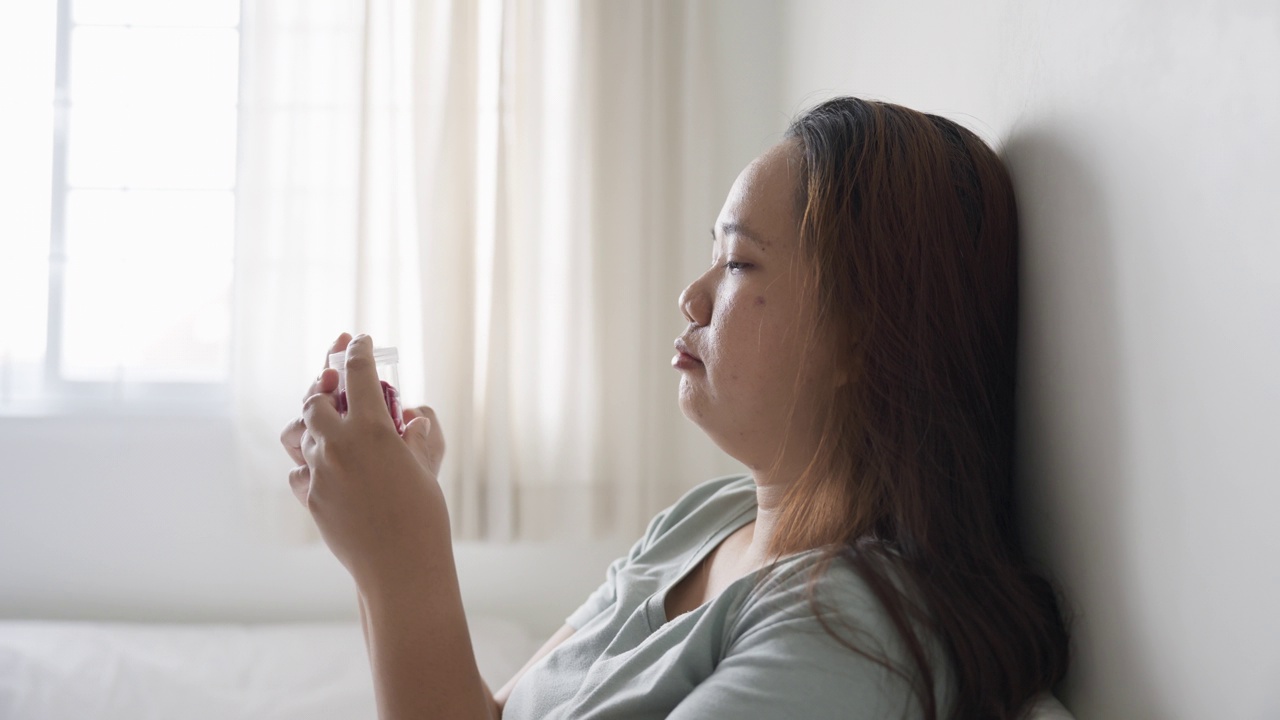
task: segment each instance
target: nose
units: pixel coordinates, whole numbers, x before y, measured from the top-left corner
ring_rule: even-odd
[[[702,286],[705,275],[692,281],[679,295],[678,302],[681,310],[686,319],[694,325],[703,326],[710,324],[711,306],[710,296]]]

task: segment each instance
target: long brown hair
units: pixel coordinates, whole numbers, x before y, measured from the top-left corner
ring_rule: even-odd
[[[814,107],[794,121],[785,135],[800,147],[800,248],[809,270],[806,307],[817,310],[815,328],[851,376],[822,411],[826,421],[816,457],[786,493],[770,550],[776,557],[812,548],[824,549],[808,589],[817,611],[816,580],[837,559],[850,563],[877,596],[903,640],[914,667],[898,667],[845,639],[824,619],[826,629],[852,649],[884,663],[912,682],[927,717],[936,720],[940,712],[926,636],[936,638],[949,661],[951,718],[1017,718],[1036,695],[1051,690],[1067,672],[1068,637],[1053,587],[1029,567],[1021,548],[1014,513],[1013,441],[1017,297],[1017,218],[1010,176],[996,154],[973,133],[946,119],[886,103],[839,97]]]

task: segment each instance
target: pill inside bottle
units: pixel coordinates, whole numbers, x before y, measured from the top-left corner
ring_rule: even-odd
[[[373,349],[373,356],[385,403],[398,433],[404,434],[404,420],[398,388],[399,384],[398,369],[398,350],[395,346]],[[337,390],[337,409],[342,415],[348,411],[346,367],[346,352],[329,354],[328,365],[339,372],[339,382]]]

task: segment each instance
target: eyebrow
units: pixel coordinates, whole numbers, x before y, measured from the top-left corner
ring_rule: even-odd
[[[755,232],[741,223],[731,223],[723,223],[719,226],[720,230],[723,235],[737,235],[745,238],[753,242],[762,249],[766,249],[769,244],[765,241]],[[714,225],[711,229],[711,236],[714,241],[716,237],[716,229]]]

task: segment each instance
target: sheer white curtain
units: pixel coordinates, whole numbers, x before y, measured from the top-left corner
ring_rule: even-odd
[[[716,134],[714,80],[701,50],[707,28],[701,4],[538,0],[332,0],[291,3],[248,1],[245,14],[236,286],[235,386],[246,482],[268,525],[287,537],[309,538],[311,526],[288,492],[278,430],[294,414],[329,342],[342,330],[370,332],[378,344],[400,347],[402,390],[407,402],[431,404],[439,413],[449,446],[441,480],[447,492],[455,534],[460,539],[532,539],[635,533],[655,508],[708,473],[732,467],[678,414],[670,342],[684,325],[674,302],[681,287],[710,257],[706,232],[725,187],[713,187],[708,172]]]

